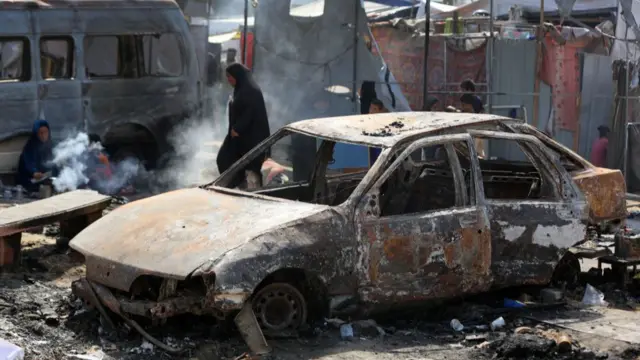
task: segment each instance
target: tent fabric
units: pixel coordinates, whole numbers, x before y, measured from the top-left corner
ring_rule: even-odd
[[[494,0],[493,12],[495,16],[507,15],[511,7],[515,5],[526,11],[540,11],[540,0]],[[573,7],[572,12],[597,10],[617,8],[617,0],[577,0]],[[489,11],[490,0],[479,0],[456,8],[461,17],[471,16],[474,11],[481,9]],[[545,14],[548,12],[559,12],[560,10],[555,2],[545,2],[544,6]],[[448,16],[452,16],[453,11],[442,13]]]

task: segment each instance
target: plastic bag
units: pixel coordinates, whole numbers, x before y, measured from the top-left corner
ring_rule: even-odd
[[[594,287],[589,284],[587,284],[584,295],[582,301],[583,304],[593,306],[603,306],[605,307],[609,305],[604,299],[604,294]]]
[[[17,346],[2,339],[0,339],[0,360],[20,360],[24,359],[24,350],[18,346]]]

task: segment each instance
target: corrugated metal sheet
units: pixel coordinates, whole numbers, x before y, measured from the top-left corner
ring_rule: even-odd
[[[593,54],[582,54],[583,58],[582,76],[581,99],[580,113],[579,154],[588,159],[590,154],[592,143],[598,136],[597,128],[602,125],[609,125],[612,113],[614,97],[614,85],[612,77],[612,57]]]
[[[493,87],[492,91],[505,93],[508,95],[493,95],[493,105],[498,107],[506,105],[515,107],[524,106],[530,122],[533,115],[533,95],[513,95],[515,94],[532,93],[534,86],[535,63],[536,55],[536,42],[526,40],[512,40],[496,39],[494,45],[494,58],[492,80]],[[515,145],[505,143],[501,141],[491,141],[489,145],[489,156],[515,160],[524,160],[524,155]],[[494,109],[493,114],[508,116],[510,109]],[[522,117],[520,110],[517,117]]]

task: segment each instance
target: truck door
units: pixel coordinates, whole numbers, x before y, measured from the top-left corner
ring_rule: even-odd
[[[66,20],[71,21],[71,19],[53,17],[57,20],[52,22],[51,15],[44,11],[35,11],[38,21],[38,27],[36,46],[35,59],[38,64],[36,74],[40,109],[38,115],[48,121],[52,129],[52,138],[59,140],[62,134],[70,134],[81,131],[85,131],[84,121],[81,104],[81,83],[79,77],[78,62],[81,46],[81,37],[71,31],[72,27],[67,25]],[[65,16],[74,16],[69,11]]]
[[[525,284],[547,284],[563,251],[586,236],[586,224],[588,213],[587,203],[567,172],[538,139],[529,135],[474,130],[468,132],[476,139],[481,139],[489,142],[489,149],[510,148],[509,154],[479,159],[482,183],[491,224],[492,246],[492,257],[491,269],[496,286],[503,287]]]
[[[379,178],[373,177],[374,183],[357,205],[355,219],[362,259],[356,270],[360,279],[360,294],[365,301],[393,304],[399,302],[452,297],[468,293],[475,293],[488,290],[490,286],[491,241],[486,208],[481,204],[482,190],[478,185],[477,159],[471,137],[467,133],[427,138],[414,142],[395,159],[381,158],[371,171],[384,171]],[[440,145],[440,156],[433,161],[418,160],[423,149]],[[468,158],[475,159],[467,170],[463,172],[456,148],[464,148]],[[471,175],[466,180],[464,172]]]

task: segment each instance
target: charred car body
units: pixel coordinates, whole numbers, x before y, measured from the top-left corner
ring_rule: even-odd
[[[182,313],[211,314],[222,318],[249,305],[263,329],[276,331],[303,326],[309,314],[346,311],[354,304],[363,311],[420,301],[444,298],[516,285],[549,283],[569,247],[585,238],[588,222],[615,221],[625,218],[623,175],[618,171],[597,169],[569,150],[520,121],[499,116],[433,112],[385,114],[309,120],[288,125],[253,150],[209,186],[180,190],[127,204],[92,224],[71,241],[71,246],[86,257],[87,279],[74,284],[74,292],[91,302],[98,302],[123,313],[161,320]],[[245,191],[225,187],[248,162],[267,151],[281,163],[280,146],[294,136],[309,136],[318,140],[315,168],[307,178]],[[336,141],[383,149],[372,168],[356,173],[330,173],[328,168]],[[517,161],[478,157],[475,147],[478,139],[507,143],[520,149],[523,155]]]

